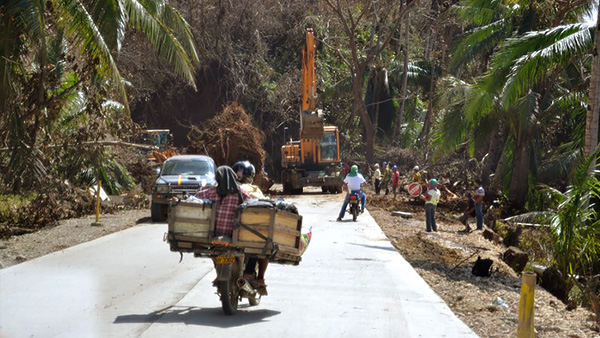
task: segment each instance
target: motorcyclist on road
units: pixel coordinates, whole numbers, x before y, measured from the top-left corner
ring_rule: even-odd
[[[358,192],[361,200],[361,213],[364,212],[365,207],[366,203],[366,194],[361,191],[361,185],[366,182],[363,176],[358,171],[358,166],[354,165],[351,168],[349,173],[344,180],[344,185],[348,187],[348,192],[346,196],[337,221],[341,221],[345,214],[347,206],[349,202],[351,194],[354,192]]]
[[[258,187],[252,184],[253,182],[256,171],[254,166],[248,161],[238,161],[232,167],[235,172],[236,172],[238,180],[241,184],[241,188],[247,192],[252,198],[261,200],[266,198]],[[268,259],[259,259],[250,257],[245,268],[243,278],[247,280],[252,284],[256,284],[257,292],[261,295],[268,295],[267,291],[264,276],[269,263]],[[256,266],[258,262],[258,275],[256,272]]]

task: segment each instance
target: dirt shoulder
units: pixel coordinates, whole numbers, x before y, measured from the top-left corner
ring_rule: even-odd
[[[94,215],[77,218],[62,220],[57,226],[45,228],[37,232],[0,240],[0,268],[4,268],[29,260],[82,243],[87,242],[114,232],[120,231],[145,221],[150,221],[149,214],[149,210],[145,209],[133,210],[118,211],[113,214],[102,214],[100,218],[101,226],[91,226],[96,220]]]
[[[520,291],[520,277],[500,259],[505,248],[483,238],[480,232],[462,233],[463,225],[456,219],[458,215],[440,207],[437,212],[438,232],[430,233],[425,232],[424,209],[422,205],[407,198],[394,200],[391,196],[374,195],[370,191],[367,208],[395,247],[431,287],[450,307],[455,314],[483,338],[516,337]],[[64,220],[56,227],[47,228],[35,233],[0,240],[0,263],[3,268],[125,229],[149,220],[149,211],[144,209],[122,211],[101,216],[102,226],[92,226],[95,216]],[[594,326],[591,312],[581,308],[570,311],[556,298],[538,286],[535,291],[535,319],[536,337],[561,338],[600,338],[600,334]],[[492,259],[494,272],[490,278],[475,277],[470,270],[478,256]],[[412,213],[412,218],[406,219],[390,215],[392,211],[402,211]],[[496,305],[498,299],[504,302],[505,306]]]
[[[465,227],[456,219],[460,215],[439,207],[436,215],[438,232],[425,232],[425,221],[424,208],[420,203],[406,197],[395,199],[391,196],[376,195],[370,194],[368,204],[369,211],[393,244],[402,255],[441,298],[449,305],[453,312],[481,337],[516,337],[521,284],[521,278],[500,259],[507,248],[484,239],[481,231],[461,232]],[[562,302],[538,285],[535,290],[535,323],[536,337],[563,338],[599,338],[600,334],[594,324],[592,313],[580,307],[569,312]],[[476,277],[470,271],[478,257],[494,260],[492,277]],[[412,213],[412,218],[406,219],[391,215],[392,211],[402,211]],[[507,304],[499,307],[498,302]]]

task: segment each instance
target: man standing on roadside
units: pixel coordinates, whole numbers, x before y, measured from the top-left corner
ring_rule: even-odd
[[[386,196],[389,192],[389,182],[391,177],[390,176],[390,170],[389,163],[386,161],[384,161],[383,164],[383,181],[382,183],[385,188],[385,194]]]
[[[437,228],[435,214],[438,202],[439,202],[441,193],[437,188],[438,182],[436,178],[432,178],[427,185],[428,191],[427,189],[426,193],[419,196],[421,199],[425,201],[426,227],[426,231],[429,232],[433,231],[436,232]]]
[[[381,186],[382,176],[381,172],[379,168],[379,164],[375,162],[374,167],[374,172],[372,177],[374,181],[375,192],[378,196],[380,194]]]
[[[482,230],[483,228],[483,199],[485,195],[485,191],[482,185],[482,183],[481,179],[476,179],[475,182],[477,187],[475,191],[474,201],[475,203],[476,222],[477,226],[477,230]]]

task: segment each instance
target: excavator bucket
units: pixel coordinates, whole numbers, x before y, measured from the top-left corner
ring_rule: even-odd
[[[324,134],[324,129],[323,127],[324,121],[323,117],[316,114],[312,114],[302,113],[302,123],[301,138],[306,139],[321,139]]]

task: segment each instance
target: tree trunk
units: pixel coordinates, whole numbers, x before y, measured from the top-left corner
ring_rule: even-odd
[[[506,141],[505,139],[500,146],[502,151],[494,173],[494,176],[492,180],[490,180],[489,187],[489,191],[495,193],[503,190],[504,186],[503,178],[507,160],[504,150],[503,152]],[[486,194],[487,196],[487,191]]]
[[[366,160],[369,162],[373,162],[374,149],[375,139],[375,135],[374,128],[364,103],[363,96],[363,91],[362,72],[357,72],[357,73],[353,81],[353,93],[355,110],[360,114],[365,129],[366,147]]]
[[[483,165],[482,172],[482,182],[485,187],[489,187],[493,185],[493,180],[490,180],[490,175],[495,172],[495,170],[498,166],[501,159],[503,148],[505,141],[505,137],[502,131],[503,130],[501,125],[497,125],[492,131],[488,149],[487,157]]]
[[[531,142],[533,133],[532,127],[524,130],[520,139],[515,142],[512,175],[508,195],[509,199],[516,207],[521,208],[524,206],[526,200],[528,189],[528,180],[531,158],[531,152],[532,146]]]
[[[421,148],[426,156],[427,152],[429,138],[429,134],[434,114],[433,109],[433,98],[435,90],[435,66],[433,61],[431,61],[430,80],[430,84],[428,96],[428,108],[422,130],[419,136]],[[432,49],[435,44],[437,33],[436,31],[432,26],[430,39],[428,39],[428,44]],[[428,60],[431,51],[426,51],[425,55],[427,60]]]
[[[595,39],[593,51],[593,58],[591,70],[590,85],[588,101],[584,149],[584,155],[589,156],[595,151],[598,144],[598,127],[600,111],[600,12],[599,14],[595,32]],[[594,169],[594,164],[590,168]]]
[[[400,134],[403,120],[403,115],[405,107],[406,99],[407,88],[408,70],[409,57],[408,52],[409,28],[410,28],[409,15],[407,12],[404,34],[404,39],[402,43],[403,63],[403,71],[401,91],[401,103],[399,111],[397,115],[396,127],[394,130],[394,135],[393,139],[397,142]]]

